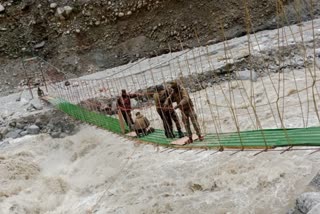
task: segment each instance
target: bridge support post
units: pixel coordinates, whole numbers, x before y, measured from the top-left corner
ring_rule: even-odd
[[[125,134],[126,130],[125,129],[125,121],[122,114],[120,110],[118,110],[118,114],[119,122],[122,134]]]

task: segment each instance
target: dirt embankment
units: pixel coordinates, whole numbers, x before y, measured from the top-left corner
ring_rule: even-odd
[[[2,91],[8,91],[17,85],[20,80],[24,79],[21,57],[40,56],[67,72],[76,75],[95,72],[95,71],[120,65],[139,58],[156,56],[170,51],[177,51],[183,48],[197,46],[201,44],[214,43],[227,38],[231,38],[246,34],[247,30],[255,31],[276,28],[279,24],[284,25],[306,20],[319,13],[320,3],[315,2],[312,8],[307,1],[301,0],[297,1],[283,0],[281,4],[276,5],[273,0],[240,1],[236,0],[218,0],[214,1],[206,0],[191,1],[173,0],[112,0],[108,1],[96,0],[80,0],[76,1],[66,0],[61,1],[33,0],[10,0],[1,2],[0,13],[0,61],[1,65],[0,72],[1,76],[0,83]],[[313,7],[314,15],[310,12]]]

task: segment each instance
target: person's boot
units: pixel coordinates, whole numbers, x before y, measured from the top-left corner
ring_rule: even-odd
[[[175,138],[175,134],[173,132],[169,132],[168,136],[169,134],[169,138]]]
[[[204,140],[204,136],[200,135],[198,135],[198,137],[199,141],[203,141]]]
[[[193,143],[193,141],[192,136],[189,136],[189,141],[188,142],[189,144]]]
[[[165,132],[166,139],[167,138],[169,138],[169,136],[167,132]]]
[[[178,134],[179,138],[183,138],[184,137],[184,133],[180,130],[178,130]]]

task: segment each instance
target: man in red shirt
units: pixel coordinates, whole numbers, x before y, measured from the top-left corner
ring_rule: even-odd
[[[121,90],[122,93],[120,97],[119,97],[117,101],[117,105],[121,112],[126,123],[131,130],[133,125],[134,124],[131,113],[132,108],[131,107],[131,100],[129,99],[134,98],[138,96],[135,94],[127,94],[126,90],[124,89]]]

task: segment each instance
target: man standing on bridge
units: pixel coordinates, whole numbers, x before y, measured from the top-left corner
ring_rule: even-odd
[[[168,97],[165,102],[165,106],[169,106],[170,101],[171,102],[176,102],[177,104],[178,105],[173,108],[176,109],[180,109],[182,116],[182,120],[185,126],[189,139],[189,143],[193,142],[191,129],[190,124],[190,119],[191,121],[200,141],[204,140],[204,138],[201,133],[200,126],[198,122],[196,113],[195,112],[193,103],[189,96],[189,95],[186,89],[181,86],[175,81],[171,83],[171,85],[172,91]]]
[[[173,131],[173,121],[175,122],[178,132],[178,134],[180,138],[184,137],[184,135],[181,129],[181,127],[178,116],[174,109],[173,110],[172,102],[169,100],[166,107],[164,105],[165,102],[172,90],[171,88],[167,88],[165,89],[163,85],[157,85],[156,87],[156,91],[157,91],[154,95],[154,99],[156,107],[156,109],[162,120],[165,131],[165,134],[167,138],[175,138],[175,135]]]

